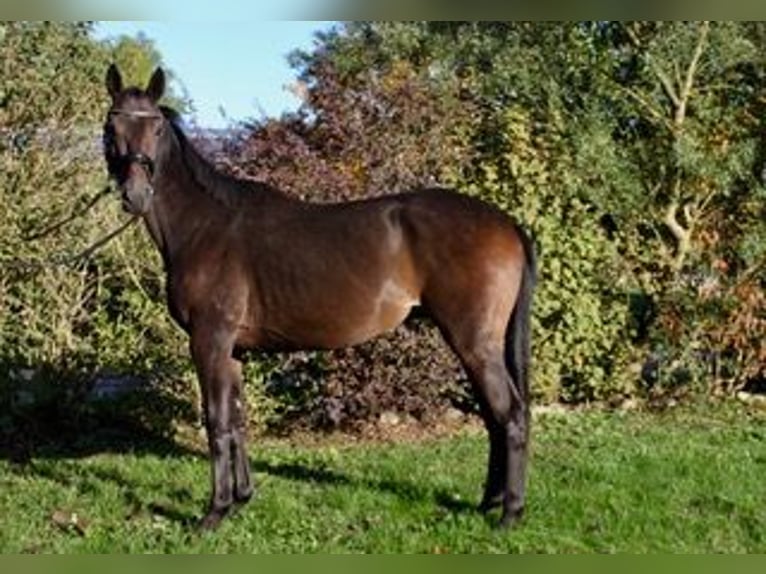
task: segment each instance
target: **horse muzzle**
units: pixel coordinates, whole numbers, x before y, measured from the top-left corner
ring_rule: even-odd
[[[154,188],[147,182],[143,182],[135,185],[127,184],[122,188],[121,198],[122,202],[122,207],[124,211],[133,215],[141,216],[147,213],[150,207],[152,199],[154,195]]]

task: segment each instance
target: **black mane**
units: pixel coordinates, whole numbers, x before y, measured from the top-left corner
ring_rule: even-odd
[[[240,179],[220,171],[212,162],[196,149],[183,130],[181,125],[182,117],[177,111],[167,106],[160,106],[161,111],[171,127],[174,136],[180,150],[183,162],[203,191],[227,207],[239,208],[260,198],[278,196],[287,197],[267,183],[257,181]]]

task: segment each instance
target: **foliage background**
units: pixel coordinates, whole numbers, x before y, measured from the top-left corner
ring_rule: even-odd
[[[224,170],[273,183],[289,193],[314,201],[344,200],[429,185],[448,185],[500,205],[533,232],[540,256],[540,280],[534,310],[534,391],[537,401],[606,402],[763,388],[766,357],[764,134],[764,25],[757,22],[576,22],[572,23],[460,22],[355,22],[341,25],[320,37],[315,51],[292,55],[304,104],[298,114],[234,125],[222,141],[197,133],[198,142]],[[103,201],[60,233],[29,242],[28,236],[82,207],[106,182],[100,148],[100,131],[107,102],[102,78],[108,62],[117,60],[131,83],[142,84],[162,57],[147,38],[95,42],[88,23],[0,23],[0,378],[2,439],[10,444],[45,420],[76,425],[87,410],[86,394],[99,377],[128,376],[155,381],[161,401],[145,401],[138,418],[160,417],[164,433],[197,402],[184,336],[170,322],[164,304],[161,264],[142,230],[134,227],[77,269],[43,264],[54,253],[79,251],[122,221],[116,201]],[[247,367],[251,417],[256,426],[353,426],[391,411],[426,421],[449,409],[472,410],[461,370],[428,322],[417,321],[355,350],[254,358]],[[193,108],[186,94],[170,94],[167,102],[186,112]]]

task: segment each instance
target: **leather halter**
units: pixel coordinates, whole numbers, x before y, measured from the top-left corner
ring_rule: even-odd
[[[155,160],[142,152],[132,152],[119,156],[117,159],[128,164],[137,163],[145,170],[151,180],[155,172]],[[109,111],[109,116],[123,116],[135,118],[164,120],[164,116],[157,112],[138,110],[126,110],[118,108]]]

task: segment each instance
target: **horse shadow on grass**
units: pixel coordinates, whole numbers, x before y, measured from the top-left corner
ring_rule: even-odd
[[[186,398],[175,392],[165,383],[138,376],[103,375],[93,378],[45,365],[32,371],[10,367],[0,363],[0,459],[22,465],[34,458],[53,459],[73,459],[103,453],[153,454],[159,456],[189,454],[190,450],[181,446],[173,439],[178,422],[193,423],[199,419],[196,407]],[[96,393],[95,383],[107,380],[125,380],[126,391]]]
[[[445,489],[434,490],[426,485],[407,480],[399,480],[384,478],[377,479],[357,478],[345,473],[323,467],[319,464],[314,466],[302,463],[276,463],[259,460],[251,461],[251,466],[254,471],[294,481],[333,486],[346,486],[371,490],[392,494],[401,499],[414,502],[432,502],[449,513],[456,514],[473,513],[477,511],[478,506],[462,499]]]
[[[100,454],[152,455],[160,458],[197,457],[202,464],[208,459],[205,450],[182,445],[175,438],[178,423],[199,424],[199,413],[192,401],[168,390],[160,384],[140,384],[138,388],[115,399],[99,400],[91,397],[91,384],[57,384],[58,381],[75,381],[73,374],[41,369],[36,376],[39,380],[23,381],[23,385],[6,377],[0,384],[0,459],[8,462],[10,471],[16,474],[46,479],[66,487],[85,489],[95,481],[108,482],[118,486],[124,497],[127,515],[158,515],[185,526],[194,524],[204,501],[189,502],[195,498],[190,489],[169,486],[165,481],[143,477],[140,482],[113,467],[79,464],[79,460]],[[315,464],[296,462],[275,463],[258,459],[257,455],[250,458],[252,471],[295,481],[333,485],[345,485],[388,493],[406,500],[434,502],[437,506],[452,514],[473,512],[476,507],[445,490],[437,490],[406,480],[382,479],[364,479]],[[150,500],[140,500],[137,493],[142,490],[157,492]],[[251,452],[257,453],[257,441],[251,441]],[[0,373],[10,372],[0,364]]]
[[[16,475],[49,480],[63,487],[73,487],[84,493],[97,482],[107,482],[118,486],[124,497],[128,514],[152,513],[176,522],[191,523],[196,517],[182,510],[181,502],[190,498],[192,493],[171,491],[160,479],[150,485],[162,502],[139,500],[136,493],[151,481],[150,477],[138,481],[106,464],[81,464],[81,460],[98,454],[127,454],[165,459],[193,456],[204,460],[204,451],[183,445],[176,440],[177,423],[198,424],[198,410],[191,400],[174,391],[167,381],[131,375],[85,375],[50,365],[42,365],[33,370],[22,368],[0,357],[0,461],[6,461],[8,471]],[[97,384],[111,378],[110,392],[97,392]],[[114,381],[124,380],[129,390],[113,392]]]

